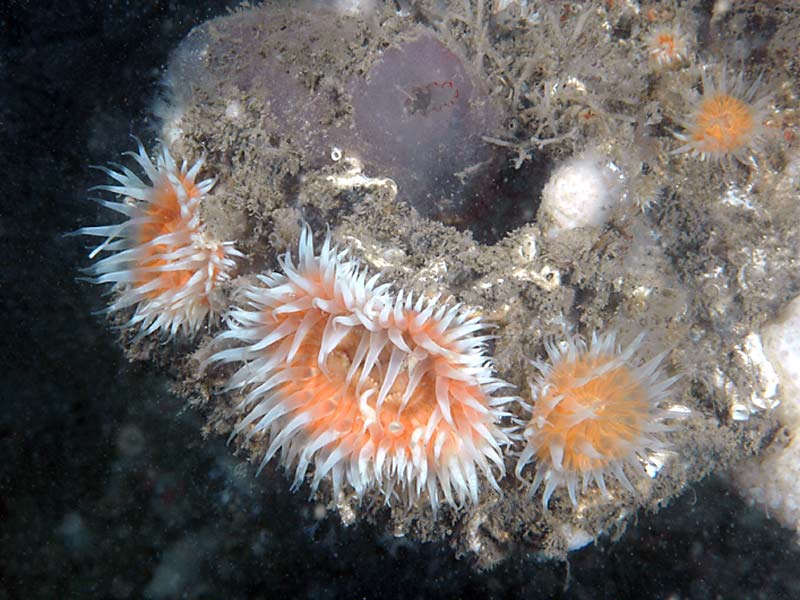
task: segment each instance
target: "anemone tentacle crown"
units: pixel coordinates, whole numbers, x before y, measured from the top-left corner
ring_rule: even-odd
[[[584,494],[593,481],[605,497],[609,496],[605,478],[612,474],[629,492],[636,493],[625,472],[625,465],[642,472],[639,456],[668,447],[658,436],[669,429],[661,422],[670,414],[658,406],[678,377],[661,377],[659,367],[664,353],[636,367],[633,358],[643,339],[643,335],[638,336],[624,351],[617,347],[615,332],[605,334],[593,334],[590,345],[579,338],[567,338],[562,346],[550,341],[545,345],[551,363],[533,361],[541,375],[530,387],[534,399],[531,415],[523,435],[527,442],[517,462],[516,473],[521,478],[524,467],[532,460],[536,461],[535,476],[528,493],[533,494],[544,482],[543,503],[546,508],[554,491],[561,486],[566,487],[572,505],[578,505],[579,479]]]
[[[241,417],[232,434],[264,439],[262,467],[280,450],[283,465],[294,470],[294,487],[299,487],[313,465],[312,494],[326,476],[331,479],[335,496],[348,485],[360,498],[369,490],[378,490],[389,503],[396,493],[410,502],[425,494],[435,512],[443,501],[452,506],[478,502],[481,476],[499,493],[497,477],[505,475],[502,447],[510,444],[509,432],[500,423],[508,415],[502,407],[514,397],[493,395],[508,384],[497,378],[485,350],[484,322],[458,305],[449,306],[401,291],[396,296],[343,251],[332,246],[329,234],[316,254],[310,228],[302,230],[296,265],[289,252],[281,259],[281,272],[258,276],[256,283],[243,286],[239,294],[241,306],[230,311],[228,331],[218,334],[217,344],[232,341],[237,345],[215,352],[208,363],[244,363],[230,378],[227,391],[242,390],[243,397],[237,410]]]
[[[213,311],[212,293],[236,270],[235,258],[242,256],[230,242],[219,242],[206,233],[199,215],[199,205],[215,184],[213,179],[195,181],[204,164],[202,158],[189,168],[185,160],[179,167],[166,147],[162,148],[154,165],[142,144],[138,142],[138,151],[128,153],[143,171],[148,183],[124,165],[115,165],[115,169],[100,167],[117,184],[94,187],[123,197],[121,201],[98,201],[104,206],[129,218],[120,224],[79,228],[77,234],[107,238],[89,254],[93,259],[101,252],[111,253],[87,269],[91,282],[98,284],[111,283],[115,299],[106,310],[112,314],[133,306],[134,312],[122,328],[136,328],[141,337],[157,332],[172,337],[180,331],[189,335],[195,333]]]

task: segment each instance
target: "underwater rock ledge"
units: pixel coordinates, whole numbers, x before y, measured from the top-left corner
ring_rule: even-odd
[[[726,44],[726,33],[751,6],[716,15],[691,4],[661,10],[587,2],[561,9],[529,2],[467,3],[358,4],[350,11],[311,2],[294,9],[268,4],[238,11],[195,28],[174,53],[156,113],[164,120],[157,163],[140,150],[133,166],[113,169],[108,206],[131,220],[95,229],[107,258],[91,267],[98,283],[113,283],[115,294],[110,310],[130,356],[171,372],[179,392],[208,416],[207,434],[227,435],[258,464],[273,454],[299,488],[338,512],[345,525],[363,518],[394,535],[449,542],[483,568],[521,551],[560,558],[602,535],[618,537],[637,510],[657,510],[695,481],[781,451],[778,429],[794,424],[775,411],[785,386],[761,340],[762,328],[797,294],[798,196],[796,125],[798,83],[781,70],[782,42],[799,17],[785,16],[740,77],[768,88],[717,85],[717,91],[732,96],[719,115],[707,115],[694,87],[722,80],[741,46]],[[684,45],[675,61],[653,60],[653,48],[669,25]],[[736,111],[735,127],[719,151],[705,151],[725,110]],[[683,126],[698,145],[680,153]]]

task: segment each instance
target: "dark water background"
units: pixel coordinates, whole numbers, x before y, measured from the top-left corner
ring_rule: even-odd
[[[282,475],[268,472],[258,478],[226,449],[224,440],[200,438],[201,417],[169,393],[169,382],[146,364],[128,363],[101,317],[91,315],[104,304],[97,288],[75,281],[77,266],[87,264],[83,241],[61,234],[97,222],[100,210],[85,199],[87,189],[101,178],[87,166],[113,160],[132,146],[131,133],[148,138],[148,109],[169,52],[195,24],[222,13],[236,1],[58,2],[0,2],[0,324],[0,567],[0,600],[8,598],[343,598],[512,597],[543,598],[800,598],[800,554],[793,535],[741,501],[718,480],[705,481],[656,515],[641,515],[618,543],[603,542],[570,555],[569,564],[536,561],[520,554],[489,573],[474,573],[466,561],[456,561],[447,545],[420,545],[387,537],[366,526],[341,527],[335,517],[318,520],[302,493],[292,495]]]

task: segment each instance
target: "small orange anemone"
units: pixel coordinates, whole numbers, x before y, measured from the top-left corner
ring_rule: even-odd
[[[686,61],[689,55],[689,45],[687,39],[676,25],[672,27],[660,27],[651,32],[646,39],[646,43],[651,65],[657,69],[674,69]]]
[[[668,414],[657,407],[676,378],[661,379],[658,368],[663,354],[639,366],[634,366],[633,358],[644,336],[640,336],[624,351],[615,347],[615,334],[603,336],[593,335],[590,347],[579,339],[568,339],[561,348],[549,342],[546,348],[552,364],[534,362],[542,377],[530,386],[534,400],[531,415],[523,434],[527,443],[518,461],[516,472],[520,478],[526,463],[536,461],[536,474],[530,490],[531,495],[545,481],[543,502],[546,507],[557,486],[566,486],[571,502],[577,506],[578,482],[581,477],[584,494],[591,482],[595,482],[604,495],[608,495],[604,476],[611,473],[627,490],[634,491],[624,470],[625,464],[642,471],[639,458],[649,451],[662,450],[666,444],[654,435],[667,429],[660,422]]]
[[[743,162],[756,150],[760,148],[764,131],[763,123],[768,113],[770,95],[756,96],[760,83],[760,77],[748,87],[740,73],[731,84],[724,69],[718,82],[713,81],[705,72],[703,76],[703,93],[688,122],[684,123],[685,133],[674,133],[675,137],[686,143],[672,152],[673,154],[687,152],[704,160],[708,158],[716,160],[735,158]]]

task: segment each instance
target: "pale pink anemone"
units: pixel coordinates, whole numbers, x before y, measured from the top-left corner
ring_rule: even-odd
[[[496,377],[485,347],[488,336],[478,335],[486,326],[479,317],[458,305],[449,306],[401,292],[396,295],[345,252],[332,246],[329,234],[316,254],[311,230],[303,228],[296,265],[289,252],[280,260],[280,272],[264,275],[239,291],[240,306],[229,312],[229,330],[218,335],[216,344],[234,345],[211,356],[207,363],[243,363],[228,381],[227,391],[240,394],[240,419],[231,436],[243,435],[261,456],[261,469],[279,452],[281,465],[294,470],[293,488],[298,488],[310,473],[312,496],[322,481],[329,479],[335,497],[349,489],[359,498],[373,490],[383,495],[387,504],[399,497],[410,503],[425,495],[435,513],[442,502],[455,506],[477,502],[482,479],[499,493],[497,479],[505,474],[502,447],[510,443],[509,430],[500,423],[509,415],[501,408],[514,398],[493,395],[509,385]]]
[[[212,179],[195,181],[203,165],[202,158],[189,168],[185,160],[180,168],[165,147],[159,152],[155,165],[138,142],[138,152],[125,153],[134,159],[144,173],[145,181],[123,164],[100,168],[118,184],[93,188],[114,193],[121,199],[115,201],[97,200],[100,204],[129,218],[119,224],[80,228],[76,234],[107,238],[89,254],[92,259],[102,252],[109,253],[86,270],[95,284],[112,284],[110,292],[114,297],[106,312],[113,313],[133,307],[133,313],[122,328],[138,328],[138,338],[157,332],[171,338],[180,331],[188,335],[195,334],[215,310],[214,294],[236,269],[235,258],[242,256],[230,242],[218,242],[206,230],[199,216],[200,205],[215,183]]]

